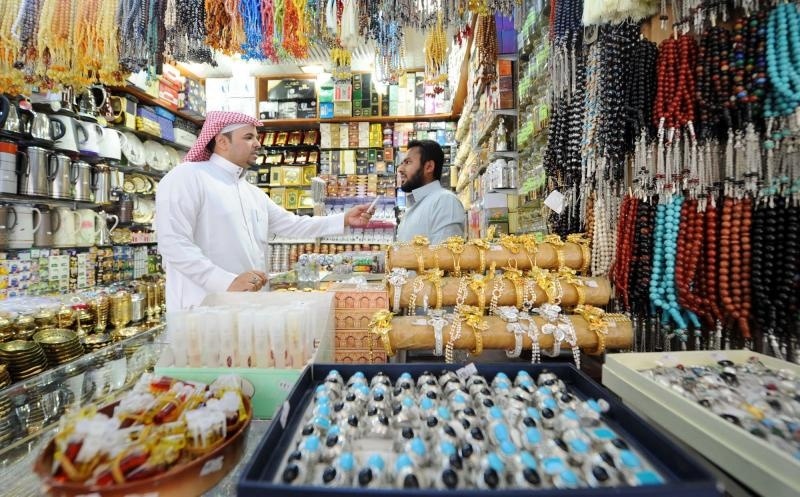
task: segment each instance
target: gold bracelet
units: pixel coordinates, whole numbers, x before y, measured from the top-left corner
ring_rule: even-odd
[[[419,274],[414,278],[412,285],[412,294],[409,299],[409,304],[407,310],[407,315],[416,315],[416,302],[418,293],[422,291],[424,287],[424,274]]]
[[[460,313],[460,319],[463,319],[473,330],[475,341],[475,348],[470,353],[474,356],[480,355],[483,350],[482,331],[489,329],[488,325],[483,319],[483,312],[474,306],[464,306]]]
[[[417,258],[418,266],[418,273],[421,274],[425,271],[424,257],[422,251],[423,247],[429,247],[429,242],[427,237],[420,235],[416,235],[413,240],[412,245]]]
[[[451,236],[443,244],[450,250],[453,261],[454,269],[453,273],[456,278],[461,276],[460,260],[464,250],[464,239],[459,236]]]
[[[590,248],[591,240],[583,233],[568,234],[567,241],[578,244],[580,246],[582,259],[581,265],[579,272],[584,275],[587,275],[591,262],[591,257]]]
[[[379,310],[373,317],[369,324],[369,331],[373,339],[370,340],[370,363],[373,359],[373,349],[374,337],[376,336],[380,337],[384,350],[388,356],[394,356],[394,351],[392,348],[389,333],[392,329],[391,323],[393,315],[393,313],[387,310]]]
[[[557,260],[558,265],[556,269],[559,270],[565,265],[564,243],[559,236],[555,234],[545,236],[545,241],[553,246],[556,252]]]
[[[488,279],[481,275],[473,274],[471,279],[469,283],[469,288],[474,292],[477,297],[478,301],[478,307],[482,314],[485,307],[485,289]]]
[[[608,322],[605,313],[602,309],[589,305],[580,305],[575,307],[575,313],[581,315],[587,322],[589,330],[593,332],[597,335],[598,343],[597,347],[594,351],[586,352],[590,355],[602,355],[606,349],[606,337],[608,333]]]
[[[512,282],[513,286],[514,285],[516,297],[516,306],[518,309],[522,309],[524,296],[522,286],[522,272],[518,269],[514,267],[504,267],[504,277]]]
[[[528,234],[520,237],[528,259],[530,264],[530,269],[536,267],[536,255],[538,251],[538,246],[535,238],[533,234]]]
[[[442,287],[442,277],[444,273],[442,270],[438,268],[433,269],[429,269],[426,274],[427,279],[432,283],[436,292],[436,299],[437,297],[435,308],[440,310],[443,304]]]
[[[531,271],[531,275],[535,280],[537,284],[545,293],[549,304],[555,304],[557,299],[555,286],[552,278],[548,270],[536,267]]]
[[[583,280],[581,280],[573,269],[564,266],[559,272],[560,277],[575,288],[577,295],[577,305],[581,306],[585,304],[586,293]]]
[[[486,270],[486,251],[489,249],[490,245],[488,241],[484,239],[476,239],[470,241],[469,244],[475,246],[479,253],[480,262],[480,266],[479,271],[482,275]]]
[[[500,274],[494,277],[494,282],[490,304],[489,313],[491,315],[495,315],[497,311],[499,298],[502,296],[504,284],[504,276],[502,272]],[[494,269],[492,269],[491,274],[494,274]]]

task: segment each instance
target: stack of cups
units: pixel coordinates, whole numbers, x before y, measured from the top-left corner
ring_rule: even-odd
[[[6,193],[15,194],[18,192],[17,187],[18,178],[17,177],[17,146],[14,142],[0,141],[0,193]]]

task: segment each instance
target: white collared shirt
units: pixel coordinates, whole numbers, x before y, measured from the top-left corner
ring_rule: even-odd
[[[417,235],[425,235],[431,244],[439,244],[451,236],[464,236],[466,217],[465,211],[461,202],[453,192],[442,187],[438,179],[412,191],[413,203],[406,211],[397,229],[397,242],[409,242]]]
[[[252,270],[267,272],[269,256],[269,240],[273,234],[292,237],[315,237],[340,234],[344,231],[344,214],[322,217],[297,216],[276,205],[263,191],[245,180],[245,170],[214,153],[209,161],[181,164],[168,173],[159,183],[156,200],[156,227],[158,246],[166,272],[166,294],[168,310],[177,310],[200,304],[207,294],[225,291],[239,274]]]

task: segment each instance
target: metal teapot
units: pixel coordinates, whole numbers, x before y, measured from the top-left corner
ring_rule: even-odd
[[[22,122],[19,116],[17,106],[13,103],[4,95],[0,95],[0,128],[3,131],[17,134],[22,132]]]

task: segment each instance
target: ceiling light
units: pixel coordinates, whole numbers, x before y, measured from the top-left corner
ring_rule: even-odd
[[[305,66],[301,66],[300,68],[303,73],[310,74],[319,74],[323,72],[324,72],[324,68],[322,66],[318,65],[307,65]]]

